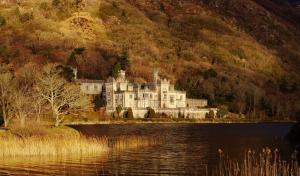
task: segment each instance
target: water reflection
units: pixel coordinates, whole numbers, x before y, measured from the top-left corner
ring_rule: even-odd
[[[300,163],[300,123],[298,120],[298,123],[293,126],[289,132],[287,136],[287,139],[295,146],[297,153],[298,162]]]
[[[22,158],[0,159],[0,175],[102,175],[205,175],[211,172],[218,162],[218,149],[222,148],[224,152],[228,154],[233,158],[242,159],[245,151],[248,148],[260,150],[268,145],[271,148],[278,148],[281,152],[283,158],[290,158],[293,149],[284,138],[293,124],[137,124],[135,125],[105,125],[79,126],[73,127],[79,130],[85,135],[90,136],[107,136],[112,141],[117,140],[119,136],[152,136],[163,137],[165,141],[152,145],[141,145],[137,147],[124,150],[111,150],[102,156],[88,156],[76,158]]]
[[[11,175],[15,176],[28,175],[32,175],[36,176],[43,175],[72,175],[76,176],[87,175],[101,175],[98,173],[106,173],[103,166],[105,165],[103,162],[107,161],[107,155],[93,157],[92,156],[88,157],[23,157],[1,158],[0,161],[0,175]]]

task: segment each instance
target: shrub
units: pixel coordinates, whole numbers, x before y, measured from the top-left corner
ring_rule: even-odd
[[[151,119],[156,117],[155,110],[151,108],[148,108],[148,112],[146,113],[145,117]]]
[[[45,11],[49,11],[51,7],[50,6],[47,2],[42,2],[39,7],[41,9],[39,10]]]
[[[228,108],[224,106],[223,106],[219,108],[216,115],[218,118],[223,118],[227,116],[228,112]]]
[[[214,69],[210,68],[212,69],[208,69],[208,70],[204,72],[204,78],[206,79],[210,78],[214,78],[217,77],[217,73]]]
[[[125,118],[128,119],[133,119],[134,118],[132,108],[129,108],[124,115]]]
[[[115,119],[119,118],[119,117],[116,111],[114,111],[111,115],[111,117]]]
[[[237,56],[241,59],[246,59],[247,57],[243,49],[241,48],[235,48],[231,50],[231,53]]]
[[[179,56],[186,60],[188,61],[192,60],[193,56],[193,53],[189,51],[185,50],[186,51],[181,51],[179,54],[181,55]]]
[[[184,118],[184,114],[180,112],[178,114],[178,118],[184,119],[182,118]]]
[[[215,116],[215,114],[213,110],[208,110],[210,111],[206,114],[206,118],[214,118]]]
[[[281,92],[284,93],[292,93],[296,91],[298,91],[299,87],[298,83],[297,82],[296,78],[288,76],[284,76],[280,81],[279,87]]]
[[[22,23],[24,23],[33,19],[34,18],[33,13],[25,12],[27,13],[21,14],[19,18]]]
[[[6,21],[4,17],[0,16],[0,27],[5,25],[6,23]]]
[[[149,13],[148,15],[151,20],[152,21],[153,21],[159,24],[166,24],[168,21],[166,14],[157,12],[147,12]]]
[[[120,105],[118,105],[116,109],[116,112],[118,116],[119,118],[122,111],[122,106]]]
[[[2,44],[0,44],[0,56],[5,57],[9,57],[10,55],[10,51],[8,47]]]
[[[61,1],[59,0],[52,0],[52,5],[56,7],[60,5],[61,3]]]
[[[75,48],[74,51],[77,55],[82,55],[85,50],[85,48],[83,47],[78,47],[80,48]]]

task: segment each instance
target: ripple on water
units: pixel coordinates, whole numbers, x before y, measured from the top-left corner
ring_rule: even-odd
[[[176,125],[166,124],[160,125],[154,124],[142,125],[120,125],[77,126],[76,128],[86,135],[107,136],[115,137],[122,135],[145,135],[147,134],[164,136],[166,141],[154,146],[143,146],[127,150],[111,150],[102,156],[72,157],[63,157],[59,158],[43,157],[5,158],[0,159],[0,175],[20,176],[25,175],[35,176],[50,175],[70,175],[74,176],[89,175],[167,175],[204,175],[210,167],[215,166],[218,160],[218,155],[217,150],[221,148],[230,155],[237,158],[243,155],[244,150],[248,148],[260,149],[266,146],[273,148],[279,148],[285,157],[289,157],[292,151],[290,147],[284,139],[284,136],[291,126],[291,124],[220,124],[215,125],[193,124]]]

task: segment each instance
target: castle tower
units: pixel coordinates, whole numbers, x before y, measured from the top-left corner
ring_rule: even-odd
[[[119,76],[118,74],[119,78],[121,78],[123,80],[127,79],[126,78],[126,72],[124,70],[120,70],[119,72]]]

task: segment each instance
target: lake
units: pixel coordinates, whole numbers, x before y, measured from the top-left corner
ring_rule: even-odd
[[[248,149],[254,149],[260,152],[265,146],[273,149],[278,148],[283,159],[289,159],[294,150],[292,145],[284,138],[294,124],[289,123],[264,123],[262,124],[140,124],[88,125],[72,126],[86,136],[106,136],[112,141],[119,136],[129,136],[133,135],[144,136],[154,136],[163,137],[163,142],[153,146],[147,146],[120,151],[112,150],[101,156],[89,156],[77,158],[56,158],[34,157],[20,158],[0,159],[0,175],[102,175],[200,175],[204,175],[214,169],[218,161],[218,149],[222,149],[226,154],[233,158],[240,160],[244,157],[244,152]]]

